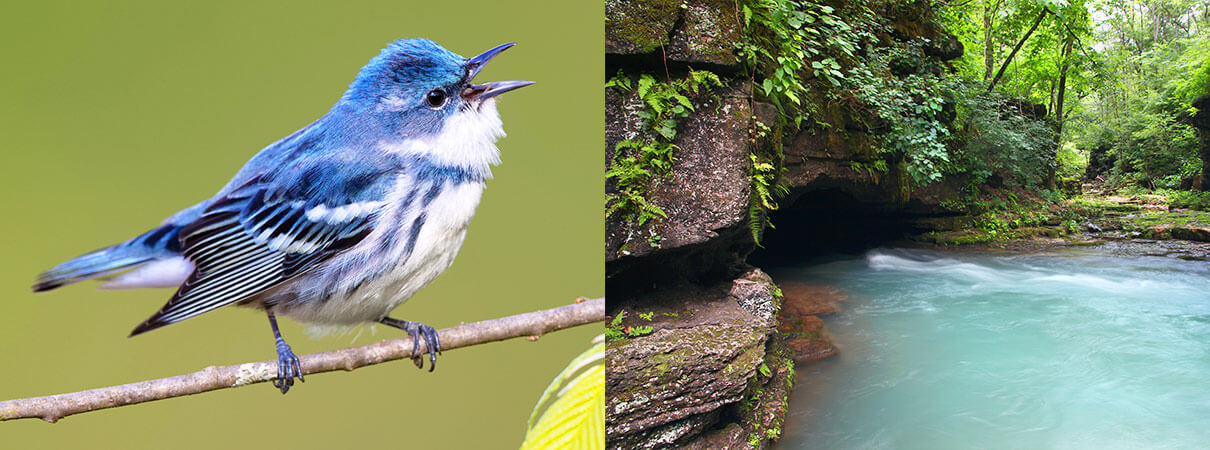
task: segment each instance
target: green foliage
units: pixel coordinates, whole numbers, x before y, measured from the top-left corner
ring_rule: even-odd
[[[749,433],[748,444],[750,448],[759,448],[759,445],[762,440],[761,436],[756,433]]]
[[[1044,189],[1037,192],[1039,197],[1045,201],[1052,204],[1060,204],[1064,200],[1064,196],[1062,192],[1055,190]]]
[[[676,136],[677,119],[686,117],[693,112],[694,108],[689,96],[708,94],[712,88],[723,85],[717,75],[707,71],[690,71],[685,78],[668,82],[659,82],[651,75],[641,74],[635,83],[620,70],[617,75],[606,83],[607,88],[612,87],[626,93],[634,92],[645,107],[636,114],[643,119],[644,128],[652,132],[654,139],[627,139],[617,143],[611,164],[605,175],[607,180],[612,180],[614,189],[606,195],[606,218],[621,213],[624,219],[641,227],[652,221],[658,224],[667,216],[665,211],[649,199],[647,193],[652,182],[669,174],[675,159],[676,145],[672,143]],[[658,246],[660,238],[656,233],[649,238],[649,245]]]
[[[789,193],[788,187],[780,177],[777,167],[768,162],[764,162],[755,154],[749,154],[752,163],[751,188],[750,199],[752,203],[749,208],[749,223],[753,242],[760,247],[760,233],[764,226],[774,227],[768,220],[768,212],[778,209],[776,199]]]
[[[544,391],[530,416],[522,449],[576,448],[581,449],[604,449],[605,440],[604,425],[605,399],[605,346],[603,337],[598,335],[592,347],[572,360],[564,370],[560,372]]]
[[[1176,208],[1191,209],[1203,211],[1210,211],[1210,192],[1183,191],[1177,190],[1158,190],[1157,193],[1161,193],[1167,198],[1168,204],[1171,208]]]
[[[941,22],[963,43],[966,56],[955,62],[961,78],[980,81],[985,88],[1011,50],[1034,24],[1043,8],[1050,11],[1017,53],[997,86],[997,91],[1005,95],[1052,106],[1058,93],[1053,90],[1062,71],[1066,65],[1068,87],[1084,88],[1094,81],[1094,74],[1090,70],[1096,62],[1088,46],[1093,29],[1085,0],[1028,0],[1022,1],[977,0],[966,2],[946,2],[939,11]],[[1072,50],[1064,52],[1066,42],[1073,42]],[[1065,94],[1071,102],[1076,96],[1072,91]]]
[[[1210,94],[1210,38],[1203,29],[1202,36],[1196,36],[1182,41],[1179,45],[1184,48],[1176,62],[1175,72],[1185,75],[1173,77],[1169,82],[1168,88],[1177,102],[1187,104],[1199,96]]]
[[[878,182],[879,178],[888,171],[887,161],[882,159],[869,162],[865,162],[854,160],[850,161],[849,164],[850,169],[857,173],[864,172],[876,182]]]
[[[1073,139],[1079,147],[1087,149],[1108,149],[1108,156],[1117,160],[1111,172],[1094,175],[1106,175],[1110,185],[1116,187],[1137,186],[1148,189],[1178,187],[1200,171],[1201,162],[1197,153],[1193,130],[1184,123],[1192,111],[1191,100],[1210,91],[1210,15],[1205,14],[1205,5],[1181,0],[1126,0],[1118,2],[1101,1],[1094,3],[1103,19],[1097,28],[1102,31],[1094,36],[1099,42],[1097,54],[1101,60],[1096,72],[1102,82],[1084,99],[1072,119],[1076,124]]]
[[[1019,187],[1000,189],[984,187],[966,198],[962,206],[971,218],[969,234],[947,240],[952,243],[982,243],[1031,237],[1041,234],[1055,236],[1064,232],[1074,232],[1072,227],[1079,221],[1100,215],[1100,208],[1093,214],[1085,205],[1073,207],[1066,204],[1061,193],[1050,190],[1027,190]],[[1056,229],[1050,227],[1057,224],[1063,227]]]
[[[967,174],[971,185],[981,185],[994,175],[1003,176],[1007,184],[1035,189],[1043,184],[1049,171],[1057,164],[1053,156],[1054,142],[1053,130],[1045,122],[1025,116],[1015,104],[995,93],[985,93],[980,85],[968,82],[957,83],[956,97],[959,103],[959,126],[962,130],[960,150],[955,158],[955,172]]]
[[[671,165],[672,151],[675,146],[668,143],[644,142],[625,140],[617,144],[613,161],[605,175],[607,179],[613,179],[617,190],[606,195],[606,217],[621,211],[627,219],[641,226],[653,219],[661,219],[668,216],[665,212],[646,198],[647,187],[653,176],[653,171],[657,171],[665,164]],[[663,175],[667,173],[665,169],[656,173]]]
[[[1130,135],[1120,147],[1115,148],[1120,163],[1128,164],[1136,171],[1146,176],[1146,181],[1151,188],[1179,188],[1181,178],[1192,177],[1200,168],[1197,151],[1197,135],[1193,128],[1177,121],[1175,117],[1161,114]]]
[[[621,324],[625,316],[625,312],[621,311],[614,317],[606,327],[605,335],[607,340],[610,341],[625,339],[627,336],[622,330]]]
[[[879,138],[879,152],[892,159],[903,159],[905,170],[916,185],[925,185],[941,179],[951,167],[950,151],[946,143],[951,131],[944,123],[942,114],[954,88],[952,79],[922,68],[931,63],[922,51],[923,41],[914,41],[905,45],[874,50],[863,65],[851,68],[848,75],[846,87],[859,100],[870,109],[881,122],[877,127],[885,132]],[[893,67],[899,67],[900,76],[893,75]]]
[[[996,212],[989,211],[981,214],[974,219],[975,228],[985,232],[994,237],[1010,229],[1009,223]]]
[[[1136,185],[1150,189],[1179,187],[1181,179],[1192,177],[1200,170],[1200,160],[1197,148],[1198,142],[1195,130],[1179,120],[1175,113],[1161,110],[1139,111],[1129,116],[1106,123],[1107,129],[1098,138],[1096,146],[1108,148],[1108,155],[1117,160],[1110,174],[1112,185]]]
[[[956,165],[970,168],[978,183],[995,171],[1007,176],[1009,185],[1037,185],[1052,174],[1069,187],[1085,176],[1086,156],[1096,148],[1098,159],[1115,163],[1107,174],[1099,163],[1089,176],[1107,176],[1110,187],[1175,188],[1187,183],[1201,168],[1194,131],[1186,124],[1194,98],[1210,93],[1210,18],[1204,2],[1181,0],[1026,0],[1020,1],[976,0],[968,2],[943,2],[939,12],[944,25],[963,42],[967,56],[955,62],[961,79],[986,87],[994,70],[1002,65],[1012,47],[1023,44],[995,88],[1000,95],[1046,106],[1046,126],[1023,128],[1004,118],[978,112],[1000,109],[968,94],[959,95],[973,105],[959,115],[968,142]],[[1062,131],[1049,145],[1040,127]],[[1027,40],[1020,41],[1035,23],[1040,25]],[[1036,22],[1042,7],[1051,13]]]
[[[653,333],[653,328],[650,326],[636,326],[634,327],[629,327],[622,329],[628,337],[637,337],[642,336]]]
[[[963,130],[956,147],[962,149],[955,159],[955,173],[969,168],[971,185],[979,185],[996,174],[1003,178],[1006,185],[1036,188],[1059,180],[1071,184],[1081,177],[1085,152],[1062,144],[1089,127],[1070,124],[1069,116],[1083,110],[1083,99],[1105,76],[1097,72],[1103,64],[1094,47],[1095,29],[1087,0],[1031,0],[1019,1],[977,0],[970,2],[947,3],[939,10],[942,21],[963,44],[966,55],[956,63],[962,84],[955,97],[959,109],[957,129]],[[988,87],[1003,67],[1004,71],[991,93]],[[1013,104],[1026,105],[1035,111],[1014,111]],[[1010,52],[1020,44],[1019,52]],[[1064,136],[1054,136],[1059,130]]]
[[[1073,219],[1067,219],[1062,222],[1061,225],[1067,233],[1072,234],[1079,232],[1079,226],[1077,222]]]
[[[831,53],[852,57],[857,49],[857,30],[835,15],[835,8],[811,1],[789,0],[744,0],[739,7],[743,16],[745,40],[736,44],[739,56],[746,63],[754,78],[759,75],[764,79],[759,82],[760,92],[794,123],[795,128],[801,126],[802,117],[800,112],[810,107],[802,101],[807,97],[806,75],[811,74],[838,87],[845,76],[841,70],[841,65]]]
[[[792,0],[740,0],[738,4],[745,32],[744,39],[736,44],[738,55],[743,62],[759,95],[776,107],[779,112],[778,134],[769,136],[771,130],[766,125],[754,120],[753,143],[768,137],[773,151],[765,157],[752,154],[751,192],[749,210],[749,225],[753,240],[759,247],[761,233],[765,226],[773,227],[768,220],[769,212],[778,208],[775,200],[789,191],[779,184],[783,155],[782,130],[799,130],[805,116],[814,112],[815,107],[810,100],[811,78],[827,83],[825,89],[839,88],[844,82],[843,60],[857,57],[858,44],[869,31],[852,25],[839,17],[834,7],[812,1]],[[869,15],[868,9],[855,6]]]
[[[623,326],[622,323],[627,314],[626,311],[619,311],[606,327],[605,336],[607,341],[615,341],[647,335],[653,332],[652,326]]]
[[[1078,183],[1084,176],[1089,160],[1088,152],[1082,151],[1074,145],[1074,143],[1068,142],[1061,147],[1057,156],[1057,176],[1059,181],[1064,182],[1073,182]]]
[[[779,438],[781,434],[780,427],[772,427],[765,430],[767,439],[775,440]]]
[[[676,136],[676,119],[686,117],[695,110],[688,95],[697,95],[709,92],[712,87],[722,86],[722,82],[715,73],[707,71],[690,71],[686,78],[668,82],[657,82],[653,76],[646,74],[640,75],[635,92],[647,108],[637,113],[639,117],[643,118],[647,126],[666,141],[672,141]]]

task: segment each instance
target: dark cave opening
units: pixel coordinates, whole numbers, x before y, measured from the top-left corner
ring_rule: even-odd
[[[895,244],[904,244],[911,235],[926,231],[915,225],[915,219],[922,217],[884,203],[864,203],[840,189],[831,188],[802,193],[791,201],[785,201],[780,209],[772,212],[769,218],[773,226],[766,228],[760,246],[748,256],[747,262],[761,268],[799,263],[809,259],[838,253],[847,254],[860,253],[876,247]]]

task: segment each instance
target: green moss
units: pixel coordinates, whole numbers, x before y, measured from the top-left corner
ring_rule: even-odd
[[[751,379],[741,401],[737,406],[736,414],[740,417],[739,423],[749,432],[750,445],[756,447],[766,440],[775,440],[781,437],[783,423],[789,407],[788,398],[792,389],[796,374],[789,348],[778,339],[769,339],[761,365],[769,369],[760,371]]]
[[[897,203],[904,206],[910,200],[911,194],[911,178],[908,173],[906,165],[902,162],[900,162],[895,165],[895,174],[897,177],[898,195],[896,199]]]
[[[1118,212],[1136,212],[1140,210],[1139,205],[1121,203],[1102,198],[1092,197],[1079,197],[1068,203],[1067,208],[1081,208],[1091,210],[1109,211]]]
[[[733,64],[738,61],[734,51],[734,43],[743,37],[734,0],[698,0],[687,6],[685,17],[685,42],[695,59],[720,64]]]
[[[1120,219],[1123,228],[1132,231],[1140,231],[1159,226],[1210,226],[1210,212],[1189,210],[1191,211],[1162,211],[1146,212],[1135,215],[1125,216]]]
[[[606,0],[605,7],[607,20],[606,25],[606,38],[612,42],[615,48],[640,53],[653,52],[666,44],[673,27],[681,13],[681,0],[644,0],[640,1]]]
[[[681,359],[677,358],[675,353],[669,354],[654,354],[647,359],[654,364],[654,365],[644,373],[651,378],[659,378],[668,373],[672,369],[672,364],[681,361]]]
[[[745,371],[756,366],[758,361],[764,356],[764,349],[761,347],[753,347],[746,350],[735,358],[730,364],[724,368],[723,373],[729,375],[741,371]]]
[[[758,448],[761,441],[761,436],[757,433],[749,433],[748,445],[753,448]]]
[[[995,240],[995,236],[987,232],[975,230],[957,230],[959,231],[937,232],[931,233],[922,238],[925,240],[938,246],[958,246],[987,243]]]
[[[690,359],[699,358],[704,350],[719,347],[721,342],[754,342],[764,330],[749,328],[737,328],[717,326],[702,326],[679,332],[668,338],[677,340],[678,344],[670,352],[650,354],[646,359],[652,365],[644,371],[644,376],[654,379],[663,377],[676,368],[687,364]],[[756,346],[745,350],[723,369],[724,374],[730,375],[742,370],[751,370],[764,353],[763,347]]]

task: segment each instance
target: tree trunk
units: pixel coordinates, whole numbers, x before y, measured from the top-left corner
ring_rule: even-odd
[[[1053,188],[1056,182],[1055,169],[1058,163],[1057,157],[1062,145],[1062,132],[1065,118],[1064,109],[1064,105],[1066,81],[1066,76],[1070,66],[1069,60],[1072,49],[1072,37],[1068,36],[1064,43],[1061,53],[1062,64],[1059,72],[1058,89],[1057,95],[1055,99],[1054,118],[1055,123],[1054,130],[1054,142],[1055,140],[1053,160],[1055,160],[1048,172],[1047,186]]]
[[[987,81],[991,78],[995,59],[994,52],[993,25],[993,17],[995,4],[992,3],[991,0],[987,0],[983,13],[984,39],[984,75],[983,80]]]
[[[1039,15],[1030,28],[1016,45],[1005,60],[987,88],[987,92],[991,92],[1003,75],[1006,69],[1022,46],[1039,26],[1041,22],[1049,12],[1044,6]]]
[[[1057,81],[1053,79],[1049,81],[1049,90],[1047,104],[1047,111],[1055,111],[1055,103],[1056,85]]]

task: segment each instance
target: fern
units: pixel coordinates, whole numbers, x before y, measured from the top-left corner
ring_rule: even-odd
[[[604,177],[613,180],[616,191],[606,195],[606,218],[620,213],[623,219],[642,227],[650,223],[661,224],[668,213],[647,198],[651,182],[669,175],[676,160],[675,152],[678,148],[673,142],[677,135],[677,120],[688,116],[696,110],[688,96],[707,94],[715,87],[721,87],[723,83],[716,74],[706,71],[692,71],[683,79],[661,83],[649,74],[641,74],[635,83],[620,70],[617,75],[607,82],[605,86],[636,94],[644,108],[635,114],[642,119],[644,127],[655,136],[652,140],[626,139],[616,144],[613,159]],[[658,235],[653,235],[647,240],[652,247],[658,246],[661,239]]]
[[[666,143],[652,145],[630,140],[625,140],[617,144],[613,162],[605,175],[607,179],[613,179],[617,189],[615,193],[606,194],[606,218],[620,211],[627,219],[641,226],[654,219],[658,221],[668,216],[661,208],[647,200],[644,194],[655,173],[662,176],[668,172],[673,162],[672,151],[676,146]]]
[[[755,153],[749,153],[752,164],[751,187],[749,213],[749,226],[755,245],[761,246],[760,237],[765,226],[774,228],[772,223],[768,219],[768,211],[777,210],[779,206],[776,200],[789,192],[784,177],[780,177],[778,168],[771,163],[761,161]]]

